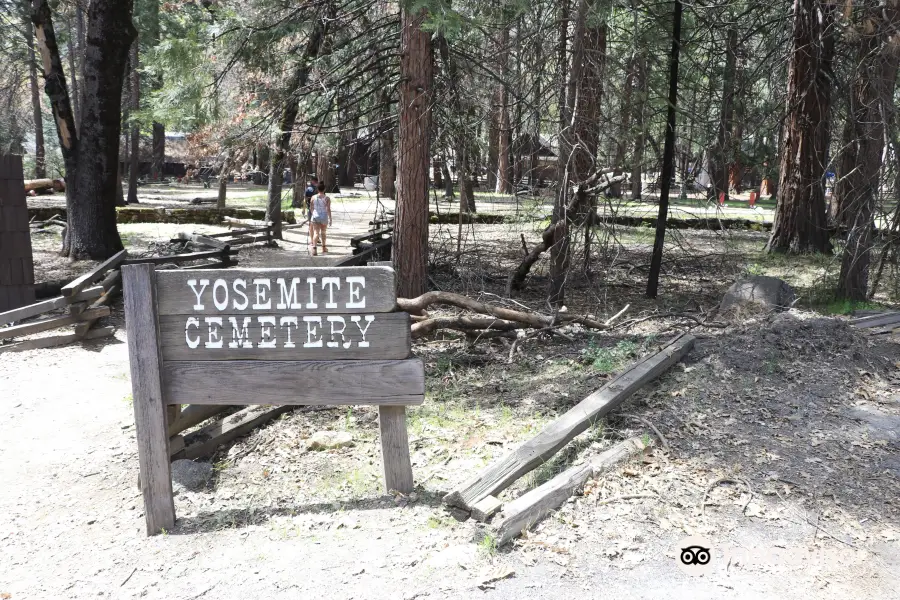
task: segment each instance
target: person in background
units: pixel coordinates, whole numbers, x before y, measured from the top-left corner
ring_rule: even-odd
[[[327,244],[326,237],[327,227],[332,224],[331,202],[329,197],[325,193],[325,184],[320,182],[317,189],[318,194],[312,197],[310,205],[310,251],[313,256],[317,256],[317,245],[320,238],[321,240],[323,254],[327,253]]]
[[[307,220],[310,221],[311,203],[312,198],[316,195],[318,186],[318,179],[314,175],[310,180],[306,188],[304,193],[307,211]]]

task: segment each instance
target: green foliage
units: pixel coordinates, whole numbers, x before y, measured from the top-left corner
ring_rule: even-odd
[[[612,373],[621,367],[637,354],[639,346],[632,341],[624,340],[619,341],[613,348],[597,346],[593,338],[589,343],[588,348],[583,351],[583,359],[590,364],[592,368],[602,373]]]

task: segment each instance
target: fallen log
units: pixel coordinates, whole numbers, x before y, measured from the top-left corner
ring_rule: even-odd
[[[78,315],[68,315],[57,317],[53,317],[33,322],[0,329],[0,339],[20,337],[54,329],[79,322],[98,318],[109,315],[110,311],[109,307],[98,307],[100,308],[86,310]]]
[[[271,227],[272,223],[271,222],[249,219],[242,219],[224,216],[222,221],[233,227],[237,226],[246,227],[266,228]]]
[[[527,327],[528,325],[517,322],[484,317],[440,317],[430,318],[411,324],[411,337],[415,339],[429,334],[439,329],[449,329],[466,332],[491,330],[496,331],[510,331]]]
[[[88,331],[84,336],[75,333],[39,338],[30,340],[26,340],[4,346],[0,344],[0,353],[9,352],[18,352],[28,350],[55,347],[83,340],[90,340],[103,338],[111,336],[115,333],[116,328],[112,326],[107,326]]]
[[[127,254],[126,250],[122,250],[111,257],[90,271],[82,275],[63,287],[60,294],[67,297],[75,295],[88,285],[92,283],[104,275],[107,271],[116,267],[125,260]]]
[[[229,244],[218,239],[200,234],[195,234],[179,233],[170,241],[175,242],[179,242],[186,241],[196,245],[226,250],[229,249]]]
[[[523,531],[532,527],[561,505],[591,478],[625,460],[643,452],[650,444],[645,445],[642,439],[636,437],[620,442],[588,463],[569,468],[538,487],[529,491],[518,498],[504,505],[501,515],[501,519],[494,527],[496,545],[500,546],[510,541]]]
[[[266,405],[248,407],[224,419],[210,424],[185,436],[185,449],[172,456],[173,460],[182,459],[194,459],[211,455],[217,447],[244,435],[260,425],[271,420],[292,409],[291,405],[273,407]]]
[[[72,303],[91,300],[100,297],[104,291],[101,285],[83,290],[78,294],[73,297],[59,297],[39,302],[8,311],[0,313],[0,325],[18,321],[45,313],[57,309],[63,308]]]
[[[51,191],[61,192],[65,191],[65,182],[61,179],[57,179],[41,178],[43,179],[24,180],[24,190],[27,192],[33,191],[40,192]]]
[[[489,315],[505,321],[513,321],[530,327],[543,328],[554,325],[554,317],[489,305],[460,294],[440,291],[430,291],[414,299],[398,298],[397,302],[398,310],[414,314],[421,314],[434,304],[442,304],[449,305],[485,315]],[[601,321],[584,316],[565,313],[558,313],[555,318],[556,323],[578,323],[594,329],[605,329],[606,325]]]
[[[479,501],[489,495],[496,495],[508,487],[517,479],[545,462],[572,439],[626,400],[637,390],[656,378],[683,357],[693,345],[694,337],[688,334],[681,334],[668,343],[657,353],[647,357],[633,365],[550,424],[535,437],[446,495],[443,500],[445,504],[469,511]]]

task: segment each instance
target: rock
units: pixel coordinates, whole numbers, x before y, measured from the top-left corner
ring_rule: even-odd
[[[173,486],[173,492],[185,490],[192,491],[198,491],[204,488],[212,476],[213,472],[212,464],[183,459],[172,462],[171,467]]]
[[[349,446],[353,445],[353,439],[350,433],[346,432],[332,431],[319,431],[312,435],[307,442],[307,450],[318,450],[331,449]]]
[[[772,311],[785,310],[791,306],[797,297],[794,291],[786,282],[778,278],[767,276],[751,276],[734,283],[727,291],[720,306],[720,312],[732,311],[748,304],[752,304],[759,308]]]

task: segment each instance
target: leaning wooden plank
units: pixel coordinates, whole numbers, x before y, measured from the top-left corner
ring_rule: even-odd
[[[9,338],[20,337],[54,329],[79,322],[99,318],[110,314],[110,309],[107,307],[98,307],[100,308],[86,310],[78,315],[68,315],[50,318],[28,323],[5,328],[0,328],[0,339]]]
[[[102,286],[95,286],[81,291],[75,297],[67,297],[61,296],[0,313],[0,325],[18,321],[45,313],[57,309],[63,308],[72,303],[91,300],[100,296],[103,292]]]
[[[174,526],[175,515],[170,466],[169,437],[167,433],[166,415],[162,384],[161,362],[157,342],[157,330],[154,306],[156,302],[156,288],[155,273],[152,265],[131,265],[123,267],[123,288],[124,292],[133,401],[142,493],[144,502],[144,512],[147,535],[153,535]]]
[[[881,327],[897,323],[900,323],[900,312],[890,313],[853,319],[849,322],[855,327],[868,329],[870,328]]]
[[[122,250],[93,269],[77,278],[65,286],[61,290],[61,295],[68,297],[75,295],[88,285],[100,278],[107,271],[117,266],[124,261],[127,254],[126,250]]]
[[[173,460],[182,459],[193,459],[211,455],[217,447],[244,435],[253,429],[267,422],[292,409],[292,405],[274,407],[268,406],[252,406],[244,409],[226,418],[208,425],[184,437],[185,449],[172,456]]]
[[[168,429],[170,437],[177,434],[206,420],[223,412],[232,407],[228,405],[195,405],[191,404],[182,410],[175,421],[169,425]]]
[[[165,396],[186,404],[232,404],[239,405],[272,403],[298,405],[416,405],[424,402],[424,366],[420,359],[376,360],[292,361],[166,361],[163,366]]]
[[[575,466],[564,471],[535,489],[504,505],[501,519],[495,526],[495,539],[498,546],[505,544],[525,530],[537,523],[562,504],[591,477],[641,452],[647,447],[640,438],[630,438],[608,450],[589,463]]]
[[[470,511],[474,504],[488,495],[496,495],[513,483],[517,479],[542,464],[572,439],[623,402],[637,390],[659,376],[689,351],[694,342],[694,337],[688,334],[680,334],[657,353],[642,360],[632,366],[557,419],[533,438],[444,497],[446,504]]]
[[[111,336],[115,333],[116,328],[112,326],[108,326],[90,330],[84,335],[73,333],[27,340],[3,346],[0,346],[0,353],[9,352],[18,352],[27,350],[56,347],[83,340],[89,340],[98,339]]]
[[[113,284],[90,308],[98,308],[102,306],[108,306],[111,301],[120,292],[120,286],[117,284]],[[74,330],[76,334],[83,335],[85,336],[98,319],[92,319],[90,320],[86,320],[76,324]],[[119,271],[115,271],[115,273],[120,273]]]
[[[237,250],[224,251],[226,250],[211,250],[196,252],[165,256],[148,257],[128,259],[123,263],[128,265],[135,264],[143,264],[148,263],[153,264],[176,263],[209,258],[222,258],[226,257],[230,254],[237,254]]]

